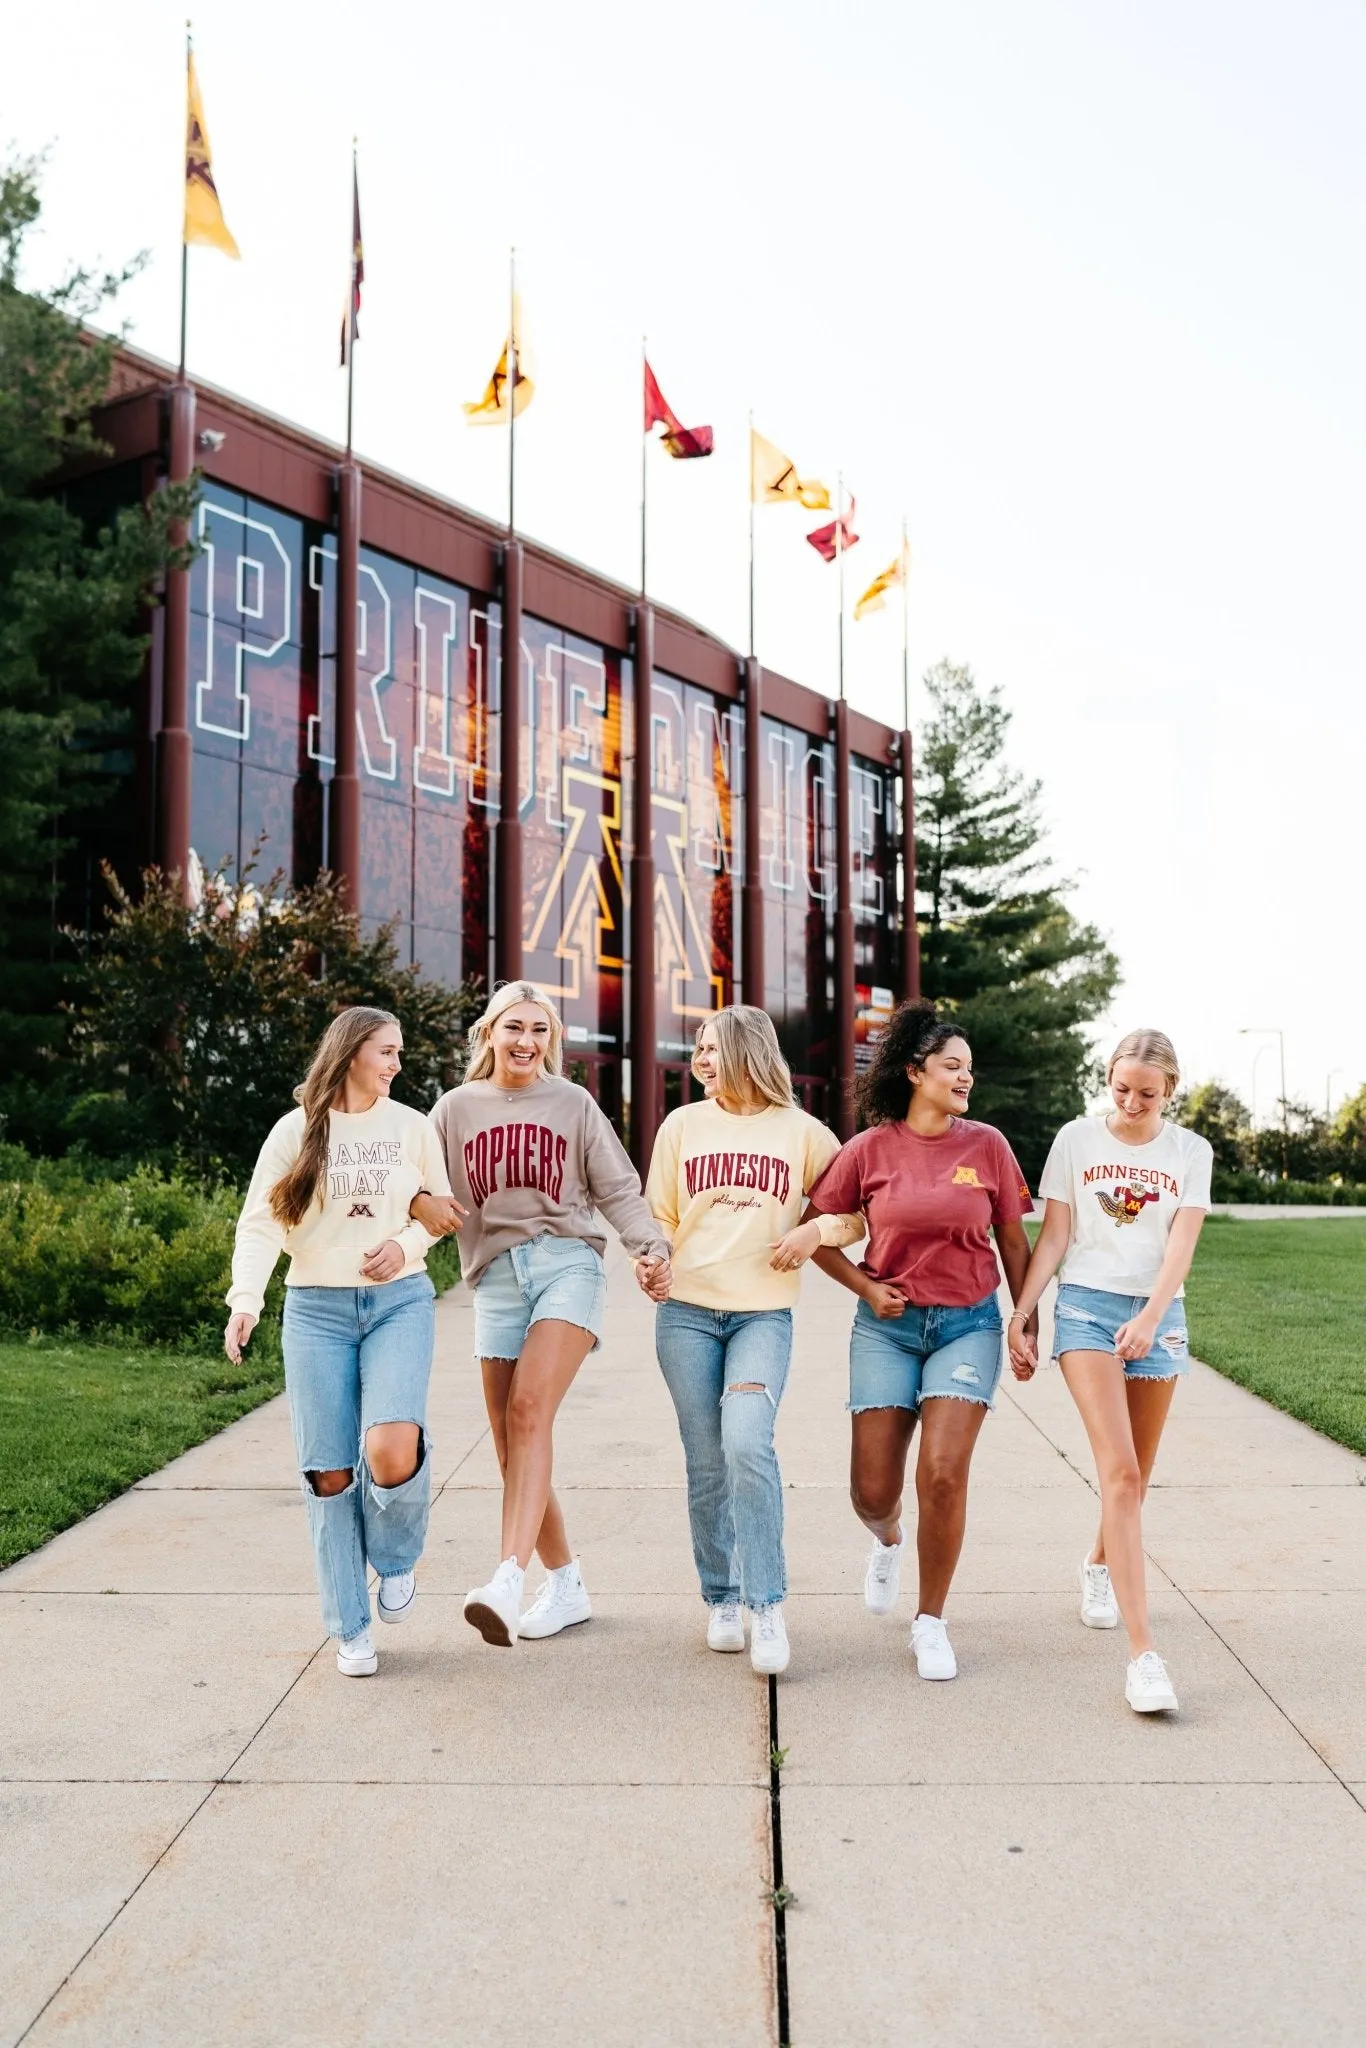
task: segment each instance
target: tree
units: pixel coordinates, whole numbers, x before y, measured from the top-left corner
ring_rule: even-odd
[[[1293,1099],[1278,1105],[1281,1112],[1276,1121],[1249,1134],[1250,1162],[1262,1172],[1301,1181],[1327,1180],[1336,1169],[1335,1152],[1326,1118],[1307,1103]]]
[[[422,979],[420,967],[399,964],[389,925],[368,936],[329,876],[296,890],[278,873],[261,883],[249,863],[239,880],[222,870],[207,879],[199,905],[186,907],[178,880],[149,869],[137,900],[109,873],[113,901],[107,926],[91,950],[72,1038],[85,1090],[66,1117],[66,1136],[107,1157],[185,1165],[205,1179],[246,1180],[269,1126],[288,1110],[329,1018],[349,1004],[368,1004],[394,1012],[404,1031],[403,1071],[393,1093],[425,1110],[462,1070],[465,1032],[484,1004],[481,992],[469,983],[456,990]]]
[[[1366,1085],[1340,1105],[1333,1122],[1332,1135],[1335,1169],[1348,1181],[1366,1184]]]
[[[982,690],[969,670],[944,661],[923,678],[932,704],[916,766],[918,902],[923,993],[960,1017],[976,1058],[973,1115],[1003,1128],[1033,1181],[1058,1127],[1083,1109],[1093,1064],[1083,1026],[1106,1008],[1116,985],[1119,965],[1097,928],[1077,922],[1065,900],[1068,885],[1054,876],[1042,846],[1038,783],[1027,781],[1005,763],[1004,754],[1011,717],[997,688]]]
[[[26,291],[19,282],[23,243],[39,217],[39,160],[13,157],[0,166],[0,959],[5,977],[0,1005],[0,1066],[7,1077],[6,1107],[22,1111],[60,1030],[58,1000],[69,953],[57,940],[58,902],[72,819],[100,807],[125,771],[133,734],[133,698],[146,654],[145,609],[153,581],[172,558],[168,523],[191,510],[191,487],[161,492],[150,509],[135,505],[93,531],[55,482],[64,470],[100,449],[90,418],[109,388],[113,340],[94,338],[86,325],[106,308],[139,264],[103,276],[77,268],[45,295]]]
[[[1229,1171],[1247,1170],[1251,1162],[1253,1137],[1249,1110],[1236,1094],[1219,1081],[1210,1080],[1196,1085],[1178,1095],[1171,1105],[1171,1119],[1203,1136],[1211,1143],[1216,1168]]]

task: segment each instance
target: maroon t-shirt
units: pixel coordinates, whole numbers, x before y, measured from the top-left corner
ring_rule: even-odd
[[[991,1226],[1020,1220],[1032,1207],[1028,1186],[1005,1138],[991,1126],[955,1118],[948,1131],[933,1139],[914,1133],[903,1121],[880,1123],[858,1134],[843,1147],[811,1190],[811,1203],[822,1213],[864,1212],[870,1231],[863,1264],[870,1278],[898,1287],[916,1306],[965,1307],[996,1291],[1000,1273],[989,1233]]]

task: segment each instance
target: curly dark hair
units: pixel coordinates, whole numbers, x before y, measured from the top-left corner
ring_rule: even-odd
[[[877,1046],[872,1065],[859,1077],[856,1100],[862,1117],[869,1124],[904,1120],[909,1110],[912,1089],[906,1068],[921,1068],[929,1056],[939,1051],[952,1039],[966,1037],[959,1023],[938,1013],[929,1001],[905,1001],[897,1008]]]

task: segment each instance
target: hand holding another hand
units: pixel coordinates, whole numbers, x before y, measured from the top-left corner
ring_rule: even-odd
[[[770,1266],[776,1271],[793,1271],[798,1269],[820,1248],[821,1240],[819,1222],[814,1219],[806,1223],[795,1226],[773,1245]]]
[[[413,1198],[409,1214],[433,1237],[443,1237],[458,1231],[470,1212],[453,1196],[439,1196],[423,1191]]]
[[[666,1257],[658,1257],[651,1259],[641,1259],[636,1266],[636,1277],[643,1291],[652,1300],[659,1304],[668,1300],[672,1286],[672,1269],[670,1260]]]

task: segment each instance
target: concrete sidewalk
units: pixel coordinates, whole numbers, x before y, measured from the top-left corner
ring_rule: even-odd
[[[270,1404],[0,1576],[0,1840],[0,2042],[123,2044],[572,2044],[774,2044],[782,1983],[797,2048],[1152,2038],[1167,2044],[1359,2043],[1366,2024],[1366,1464],[1201,1368],[1179,1394],[1147,1516],[1154,1614],[1183,1704],[1178,1720],[1139,1719],[1123,1705],[1123,1639],[1082,1629],[1074,1581],[1097,1511],[1084,1435],[1056,1372],[1004,1393],[977,1454],[968,1542],[949,1614],[961,1677],[948,1687],[918,1682],[906,1648],[914,1574],[894,1618],[874,1621],[860,1602],[866,1542],[846,1498],[845,1340],[853,1298],[809,1275],[780,1435],[788,1497],[793,1667],[776,1688],[783,1879],[793,1892],[781,1969],[775,1935],[769,1693],[742,1658],[710,1656],[692,1570],[674,1417],[653,1364],[650,1313],[619,1256],[611,1262],[610,1339],[570,1393],[558,1435],[557,1477],[596,1608],[592,1623],[555,1640],[492,1652],[460,1620],[459,1599],[496,1559],[499,1499],[461,1292],[441,1306],[431,1425],[441,1482],[414,1620],[378,1634],[379,1678],[342,1681],[321,1633],[283,1403]]]

